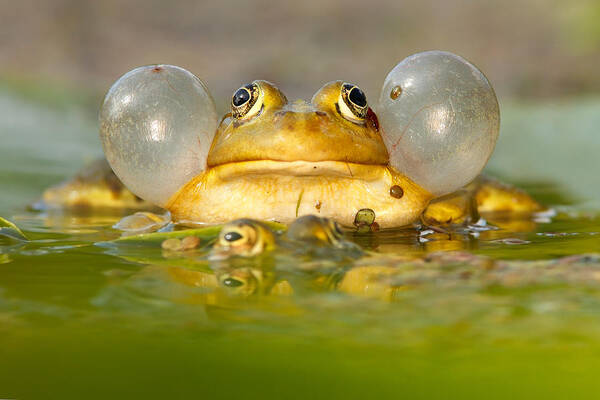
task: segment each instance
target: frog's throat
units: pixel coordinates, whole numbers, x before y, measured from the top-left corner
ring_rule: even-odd
[[[251,218],[289,223],[299,216],[313,214],[331,218],[346,226],[352,226],[356,214],[360,209],[369,208],[375,212],[377,224],[383,228],[403,226],[415,222],[433,196],[406,177],[387,166],[359,164],[335,161],[310,162],[304,161],[287,162],[263,160],[225,164],[212,168],[197,176],[181,188],[169,201],[166,206],[177,220],[192,221],[197,223],[214,224],[224,223],[239,218]],[[401,186],[403,194],[400,198],[391,195],[390,190],[392,186]]]

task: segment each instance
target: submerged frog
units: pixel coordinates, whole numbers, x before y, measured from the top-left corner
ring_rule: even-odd
[[[253,219],[238,219],[223,225],[211,251],[209,258],[215,260],[227,258],[234,256],[251,257],[272,251],[276,248],[287,247],[295,249],[304,244],[314,247],[326,247],[332,249],[340,249],[349,250],[357,247],[344,239],[344,235],[339,225],[333,220],[312,215],[306,215],[298,218],[290,224],[284,232],[277,233],[264,223]]]
[[[243,86],[233,94],[230,110],[219,123],[213,101],[203,83],[189,72],[174,66],[160,65],[137,68],[120,78],[108,92],[101,110],[101,136],[106,156],[114,171],[134,194],[169,210],[175,220],[215,224],[248,217],[289,223],[300,215],[317,213],[351,227],[359,210],[372,209],[378,227],[385,228],[405,226],[419,220],[432,200],[459,190],[476,178],[492,153],[499,130],[499,112],[496,97],[485,76],[466,60],[447,52],[426,52],[409,57],[397,65],[386,78],[378,104],[371,109],[364,93],[357,85],[342,81],[330,82],[317,91],[310,102],[300,101],[290,102],[274,84],[259,80]],[[439,200],[432,220],[444,222],[461,219],[466,207],[439,206]],[[529,212],[539,209],[537,204],[526,196],[513,202],[516,209]],[[480,190],[467,190],[468,205]],[[509,189],[500,196],[511,196]]]
[[[224,263],[212,265],[219,284],[238,294],[249,295],[259,292],[264,294],[271,293],[271,289],[277,285],[279,293],[284,284],[287,288],[286,293],[294,292],[287,281],[277,277],[283,272],[272,266],[278,264],[267,262],[263,259],[257,263],[247,262],[237,266],[233,260],[243,258],[253,258],[261,255],[279,257],[280,262],[285,264],[291,260],[290,256],[301,255],[303,260],[307,255],[310,261],[301,268],[306,273],[331,269],[331,263],[335,266],[334,271],[344,265],[343,261],[360,257],[363,253],[355,244],[346,240],[340,226],[333,220],[312,215],[306,215],[294,220],[284,232],[275,232],[268,226],[262,222],[250,219],[239,219],[223,225],[218,237],[211,250],[208,258],[212,261],[225,261]],[[317,273],[315,283],[327,280]],[[341,262],[338,266],[334,261]],[[276,251],[277,255],[271,254]]]

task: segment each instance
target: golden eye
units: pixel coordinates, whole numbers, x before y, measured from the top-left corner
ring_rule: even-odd
[[[233,94],[231,103],[232,115],[234,119],[244,119],[249,118],[257,114],[262,109],[262,94],[259,86],[255,83],[251,83],[240,88]]]
[[[223,285],[230,288],[236,288],[241,286],[245,286],[246,282],[239,279],[234,278],[229,275],[225,275],[219,278],[222,284]]]
[[[368,108],[366,97],[362,90],[355,85],[347,83],[343,83],[341,87],[340,94],[338,101],[338,108],[343,117],[354,122],[362,122],[365,118],[367,114]]]
[[[223,237],[224,240],[228,242],[234,242],[238,241],[244,237],[238,232],[232,231],[234,232],[227,232]]]
[[[246,227],[235,227],[224,231],[220,234],[219,241],[221,246],[229,248],[242,246],[247,244],[249,240],[247,229],[243,229]]]
[[[216,271],[217,278],[221,286],[228,289],[228,292],[239,295],[249,296],[257,292],[262,280],[262,276],[259,271],[248,268],[240,268],[227,271]]]

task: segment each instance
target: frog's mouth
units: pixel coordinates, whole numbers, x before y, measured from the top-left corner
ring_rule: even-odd
[[[387,165],[373,164],[363,164],[344,161],[290,161],[268,160],[254,160],[238,162],[228,163],[217,166],[207,172],[217,174],[220,179],[225,180],[236,179],[244,177],[259,176],[285,176],[301,178],[332,178],[372,180],[378,179],[383,172],[387,170]]]

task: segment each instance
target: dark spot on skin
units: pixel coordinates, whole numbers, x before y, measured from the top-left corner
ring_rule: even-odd
[[[319,211],[320,211],[322,203],[319,201],[317,201],[315,205],[315,208]]]
[[[327,115],[325,112],[321,111],[315,111],[315,114],[319,116],[323,117]]]
[[[159,72],[163,71],[164,68],[159,66],[155,66],[152,70],[152,72],[158,73]]]
[[[313,166],[313,169],[317,169],[317,166]]]
[[[378,119],[376,115],[373,110],[369,107],[367,113],[365,120],[367,121],[367,124],[371,126],[375,131],[379,131],[379,124]]]
[[[391,90],[390,95],[390,97],[392,100],[396,100],[402,93],[402,89],[400,86],[396,86]]]
[[[390,189],[390,195],[395,198],[399,199],[403,197],[404,193],[403,189],[398,185],[393,185]]]

